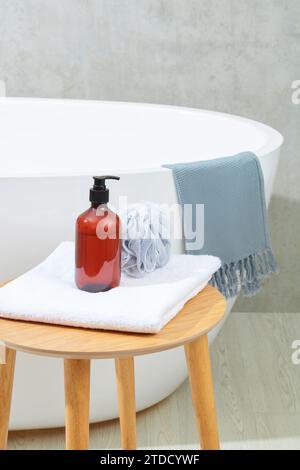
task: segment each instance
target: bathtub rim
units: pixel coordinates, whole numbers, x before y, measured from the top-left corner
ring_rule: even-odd
[[[47,98],[15,97],[0,97],[0,105],[9,102],[17,104],[21,102],[28,104],[33,103],[52,103],[63,104],[67,102],[68,104],[81,105],[87,104],[98,106],[99,104],[103,105],[123,107],[152,109],[157,110],[171,110],[176,113],[185,114],[200,114],[213,115],[230,120],[237,121],[241,121],[258,129],[266,134],[267,138],[267,143],[255,151],[258,158],[265,156],[279,150],[282,146],[284,142],[284,138],[280,132],[274,128],[264,123],[238,115],[199,108],[195,108],[182,106],[136,102],[98,100]],[[62,172],[57,171],[34,173],[28,173],[0,174],[0,179],[13,178],[34,178],[57,177],[67,177],[90,176],[99,170],[88,169],[90,170],[77,172],[75,171]],[[116,171],[119,175],[149,173],[160,171],[167,172],[171,170],[158,166],[159,167],[140,168]]]

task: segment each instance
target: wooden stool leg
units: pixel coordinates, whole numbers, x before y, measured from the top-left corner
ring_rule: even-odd
[[[214,396],[213,385],[207,335],[203,335],[194,341],[190,343],[185,344],[185,351],[189,374],[190,386],[197,422],[200,438],[200,442],[202,450],[218,450],[220,446],[219,441]]]
[[[118,396],[120,420],[121,439],[122,450],[136,450],[136,417],[135,394],[134,363],[134,357],[115,358],[117,384],[118,390]]]
[[[15,363],[16,351],[8,348],[7,347],[6,352],[5,364],[0,364],[0,450],[4,450],[7,446],[8,430],[11,403],[13,384]]]
[[[85,360],[65,359],[64,362],[65,386],[65,411],[66,433],[66,450],[87,450],[89,447],[89,419],[90,397],[90,360]]]

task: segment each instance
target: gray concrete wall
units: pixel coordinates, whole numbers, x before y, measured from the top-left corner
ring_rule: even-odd
[[[8,96],[56,97],[154,102],[205,108],[238,114],[268,123],[282,132],[286,140],[270,212],[270,223],[274,248],[281,267],[281,275],[271,279],[262,293],[251,300],[239,299],[236,310],[295,312],[300,310],[300,251],[299,247],[300,209],[300,107],[291,102],[291,83],[300,77],[300,0],[25,0],[0,0],[0,79],[6,80]]]

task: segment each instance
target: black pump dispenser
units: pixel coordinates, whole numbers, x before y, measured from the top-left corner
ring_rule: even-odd
[[[95,203],[102,204],[106,204],[109,200],[109,189],[107,188],[105,183],[107,179],[117,180],[121,179],[117,176],[112,176],[106,175],[108,176],[99,176],[93,177],[94,181],[94,186],[90,190],[90,202]]]

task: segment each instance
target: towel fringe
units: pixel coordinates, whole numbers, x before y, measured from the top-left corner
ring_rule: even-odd
[[[214,274],[210,282],[211,285],[218,288],[218,290],[227,298],[235,297],[241,289],[245,296],[249,297],[258,293],[261,289],[263,280],[272,274],[278,272],[278,268],[271,248],[267,248],[262,251],[248,256],[236,262],[232,262],[227,264],[223,264],[221,268]]]

